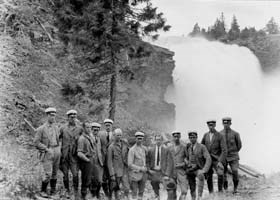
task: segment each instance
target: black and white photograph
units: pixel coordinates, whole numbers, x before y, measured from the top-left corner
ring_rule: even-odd
[[[276,0],[0,0],[0,200],[280,200],[280,131],[280,1]]]

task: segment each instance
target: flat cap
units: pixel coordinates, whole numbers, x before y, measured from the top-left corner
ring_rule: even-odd
[[[104,121],[104,125],[105,123],[109,123],[113,124],[114,123],[113,120],[109,119],[105,119]]]
[[[177,135],[182,133],[178,131],[174,131],[173,130],[172,135]]]
[[[188,134],[188,136],[197,136],[197,132],[195,131],[189,131]]]
[[[45,113],[56,113],[56,109],[53,107],[47,107],[49,108],[45,109]]]
[[[68,115],[72,115],[72,114],[76,115],[77,113],[77,111],[72,109],[72,110],[67,111],[66,115],[67,114]]]
[[[232,121],[232,118],[230,117],[226,117],[222,118],[222,121]]]
[[[209,120],[208,119],[206,123],[208,124],[209,123],[216,123],[216,120],[214,119],[210,119]]]
[[[96,127],[101,128],[101,124],[100,124],[96,122],[92,122],[91,125],[91,127]]]
[[[144,137],[145,134],[143,132],[139,132],[139,131],[135,133],[135,137]]]

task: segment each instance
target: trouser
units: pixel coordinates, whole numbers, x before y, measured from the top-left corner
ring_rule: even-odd
[[[199,171],[195,171],[195,172],[187,174],[187,176],[190,188],[191,195],[193,200],[197,199],[196,198],[196,176],[198,179],[198,196],[201,197],[202,197],[204,185],[204,174],[200,174],[196,173]]]
[[[81,179],[82,183],[81,186],[81,193],[82,197],[85,197],[87,193],[88,188],[90,188],[92,178],[93,166],[93,160],[94,159],[90,158],[90,162],[86,162],[81,160],[79,160],[79,165],[81,172]]]
[[[92,182],[91,187],[91,192],[94,198],[95,197],[100,198],[100,191],[103,179],[103,166],[101,166],[99,162],[96,159],[96,163],[95,161],[93,165]]]
[[[73,179],[73,187],[76,192],[78,191],[79,180],[78,177],[78,169],[79,171],[78,163],[77,159],[72,157],[73,158],[65,159],[64,159],[60,166],[63,173],[63,180],[65,188],[69,191],[70,190],[69,185],[69,170],[71,171]]]
[[[129,193],[129,189],[130,185],[129,184],[128,177],[125,173],[122,177],[116,177],[116,183],[117,187],[113,188],[112,189],[113,193],[114,191],[115,196],[115,200],[119,200],[120,199],[119,194],[119,190],[122,188],[123,192],[124,192],[124,196],[128,198]],[[121,188],[119,186],[121,185]]]
[[[227,161],[224,167],[224,189],[227,189],[228,188],[228,184],[227,177],[228,170],[227,166],[229,165],[231,169],[232,173],[232,177],[234,186],[234,190],[235,192],[238,186],[239,180],[238,170],[239,166],[239,160],[234,160],[232,161]]]
[[[111,182],[109,181],[111,181],[108,167],[107,165],[104,165],[103,168],[104,169],[103,174],[102,187],[104,192],[106,196],[110,199],[112,198],[112,191],[110,186]]]
[[[57,147],[51,148],[52,153],[47,152],[41,155],[43,156],[43,157],[41,161],[43,168],[44,171],[43,182],[48,182],[52,179],[57,179],[57,174],[59,167],[60,160],[61,154],[60,148],[58,145]]]
[[[141,200],[143,197],[144,191],[147,178],[146,174],[144,174],[141,180],[137,181],[133,180],[131,180],[132,194],[132,198],[135,199],[137,198],[137,193],[138,191],[138,196]]]
[[[207,184],[209,193],[213,193],[213,176],[214,170],[213,170],[214,168],[217,173],[217,166],[218,162],[217,161],[213,161],[211,166],[207,174],[206,173],[207,180]],[[220,193],[223,189],[224,175],[218,175],[218,190]]]
[[[188,183],[186,173],[184,169],[176,169],[177,180],[177,184],[178,184],[181,190],[181,197],[183,198],[187,195],[188,187]]]

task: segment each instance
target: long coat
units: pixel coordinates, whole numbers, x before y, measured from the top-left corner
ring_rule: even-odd
[[[205,145],[207,149],[211,156],[213,162],[217,162],[216,161],[224,163],[227,155],[227,150],[225,138],[222,134],[217,131],[215,131],[212,137],[212,139],[210,142],[210,132],[205,133],[202,139],[201,144]]]
[[[227,155],[226,159],[229,163],[229,161],[239,160],[239,152],[242,147],[242,144],[239,133],[231,129],[226,133],[225,129],[224,128],[221,132],[221,134],[225,137],[226,141],[227,149]]]

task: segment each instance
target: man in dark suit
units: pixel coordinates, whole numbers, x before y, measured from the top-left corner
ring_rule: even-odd
[[[209,193],[213,193],[213,175],[214,169],[213,171],[214,168],[217,173],[218,177],[218,191],[222,193],[223,187],[223,173],[219,173],[224,171],[223,170],[223,164],[225,164],[225,160],[227,153],[225,138],[215,129],[216,125],[216,121],[214,120],[208,120],[207,123],[209,130],[209,132],[205,133],[201,142],[202,145],[203,143],[206,147],[211,156],[212,162],[212,164],[207,174],[206,174]]]
[[[173,142],[168,148],[167,158],[168,160],[167,164],[166,173],[167,177],[163,177],[166,181],[168,176],[169,179],[174,179],[180,187],[181,191],[181,194],[179,200],[185,200],[186,198],[188,187],[188,183],[186,175],[185,167],[186,167],[185,161],[186,155],[186,145],[183,144],[180,140],[181,136],[181,132],[173,132],[172,134],[173,138]],[[175,190],[171,191],[173,190],[168,191],[168,199],[177,199],[176,196],[176,187]]]
[[[227,149],[226,163],[224,167],[224,178],[225,182],[224,183],[224,187],[226,190],[228,186],[227,181],[227,166],[229,165],[232,171],[232,175],[234,188],[233,193],[236,193],[239,181],[238,169],[239,167],[239,152],[242,147],[242,145],[239,133],[231,129],[231,124],[232,120],[230,117],[226,117],[222,119],[222,120],[224,127],[224,128],[221,132],[221,134],[225,137],[226,141]]]
[[[147,161],[147,165],[149,177],[153,189],[155,194],[155,199],[160,199],[160,195],[159,193],[161,180],[166,170],[166,156],[167,150],[165,146],[163,144],[163,139],[162,135],[159,134],[154,137],[155,143],[153,146],[148,149]]]
[[[187,145],[186,152],[186,157],[185,161],[186,165],[186,171],[189,184],[191,192],[192,200],[196,200],[196,176],[198,179],[198,200],[202,198],[203,189],[204,185],[204,174],[207,173],[211,165],[211,159],[210,155],[208,151],[204,145],[197,142],[197,132],[193,131],[192,131],[187,135],[189,135],[189,139],[191,143]]]
[[[110,187],[110,179],[109,170],[107,164],[107,154],[109,145],[113,142],[113,120],[109,119],[105,119],[104,122],[105,130],[100,132],[99,134],[101,143],[102,157],[104,158],[103,167],[104,168],[103,177],[102,187],[104,192],[106,196],[109,200],[112,199],[112,191]]]

